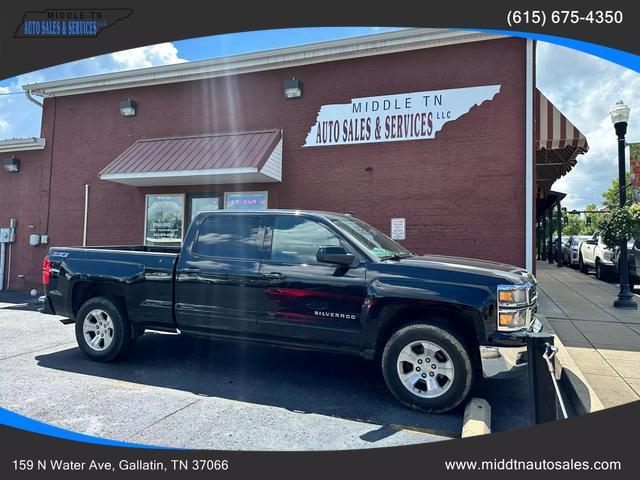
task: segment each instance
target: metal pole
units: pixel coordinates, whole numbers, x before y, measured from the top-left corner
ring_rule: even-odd
[[[627,239],[623,239],[620,243],[620,256],[619,260],[620,280],[620,288],[618,297],[614,302],[613,307],[623,309],[637,309],[638,307],[630,290],[629,281],[629,266],[627,246]],[[619,122],[614,125],[618,140],[618,167],[619,179],[619,204],[622,209],[626,204],[626,165],[625,150],[626,148],[625,137],[627,129],[627,122]]]
[[[546,260],[547,258],[547,248],[546,250],[545,245],[547,242],[547,217],[546,215],[542,215],[542,232],[540,236],[540,242],[542,246],[540,249],[542,253],[542,260]]]
[[[562,220],[561,203],[559,200],[557,203],[557,238],[556,242],[557,246],[556,259],[557,263],[557,267],[562,267]]]
[[[547,248],[548,248],[548,256],[547,254],[549,264],[554,264],[553,251],[553,205],[549,210],[549,236],[548,240],[549,240]]]
[[[536,259],[539,260],[541,259],[541,241],[540,243],[541,236],[541,228],[539,220],[536,224],[536,244],[537,250]]]
[[[529,382],[531,398],[531,408],[530,412],[532,424],[538,424],[557,420],[557,403],[554,383],[549,373],[548,366],[544,357],[547,343],[553,346],[554,342],[554,336],[548,333],[542,332],[536,333],[530,331],[527,335],[527,348],[528,362]]]

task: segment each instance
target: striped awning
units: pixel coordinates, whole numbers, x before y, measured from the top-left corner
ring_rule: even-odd
[[[585,153],[589,148],[586,137],[536,88],[534,101],[535,109],[536,167],[536,172],[538,188],[543,194],[550,191],[553,183],[570,171],[577,164],[576,157],[580,154]]]

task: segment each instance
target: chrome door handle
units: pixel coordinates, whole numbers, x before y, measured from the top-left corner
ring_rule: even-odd
[[[198,274],[202,272],[203,271],[199,268],[183,268],[179,270],[179,273],[186,274]]]
[[[262,278],[272,280],[278,280],[285,279],[286,275],[283,274],[278,272],[272,272],[268,273],[265,273],[261,275]]]

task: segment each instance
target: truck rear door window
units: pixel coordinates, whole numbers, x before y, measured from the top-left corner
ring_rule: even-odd
[[[194,254],[210,257],[238,258],[245,259],[259,259],[259,249],[257,243],[258,233],[260,225],[260,216],[238,215],[215,215],[205,219],[201,225],[197,241],[194,250]]]

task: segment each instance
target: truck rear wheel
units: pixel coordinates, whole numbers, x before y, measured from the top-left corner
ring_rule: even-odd
[[[473,382],[474,373],[469,352],[456,335],[439,326],[422,323],[415,323],[404,327],[393,334],[386,344],[382,356],[382,370],[387,386],[396,398],[406,406],[428,412],[446,412],[458,406],[468,395]]]
[[[90,299],[83,304],[76,317],[75,333],[78,344],[82,351],[91,358],[97,361],[108,362],[120,359],[128,353],[133,343],[130,325],[124,307],[116,299],[105,297],[96,297]]]

